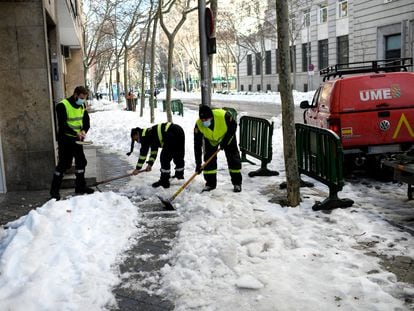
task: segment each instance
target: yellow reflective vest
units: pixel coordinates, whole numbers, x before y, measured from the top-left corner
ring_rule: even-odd
[[[213,109],[214,128],[212,131],[210,128],[203,126],[202,122],[199,118],[196,122],[198,128],[205,138],[209,140],[210,144],[213,146],[217,146],[221,141],[225,135],[227,131],[227,126],[225,118],[226,111],[223,109]]]
[[[83,105],[78,108],[74,108],[67,99],[64,99],[60,102],[65,106],[67,117],[67,123],[70,128],[74,130],[77,134],[81,131],[83,124],[83,118],[85,109]],[[65,135],[73,137],[77,136],[69,133],[65,133]]]

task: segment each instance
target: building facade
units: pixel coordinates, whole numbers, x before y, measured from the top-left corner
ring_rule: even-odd
[[[318,70],[335,64],[414,56],[414,2],[410,0],[327,0],[325,1],[310,1],[309,5],[291,9],[292,26],[291,56],[294,60],[292,64],[292,76],[294,89],[301,91],[315,90],[321,81]],[[265,55],[248,51],[245,60],[240,67],[240,91],[278,91],[279,80],[277,73],[277,40],[270,35],[265,41]],[[267,21],[275,26],[275,9],[269,7],[266,16]]]
[[[0,92],[2,96],[0,104],[0,194],[9,191],[46,189],[50,187],[51,179],[57,158],[55,114],[53,106],[63,98],[71,95],[76,85],[84,85],[82,58],[81,13],[79,0],[6,0],[0,2]]]

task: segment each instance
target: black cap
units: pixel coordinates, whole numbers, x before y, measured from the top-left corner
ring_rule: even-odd
[[[136,134],[140,134],[142,131],[142,129],[138,127],[134,128],[132,128],[131,131],[131,135],[130,133],[131,139],[131,143],[130,152],[127,153],[127,157],[128,156],[131,154],[132,154],[134,147],[135,140],[133,138]]]
[[[211,118],[213,117],[213,113],[210,107],[206,105],[200,105],[199,110],[199,118],[202,119],[206,119]]]

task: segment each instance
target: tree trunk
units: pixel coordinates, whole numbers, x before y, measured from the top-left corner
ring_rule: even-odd
[[[284,156],[287,184],[287,197],[288,205],[294,207],[300,205],[300,179],[298,169],[295,138],[294,115],[294,107],[292,91],[291,76],[289,37],[288,12],[288,5],[287,0],[276,0],[276,10],[278,45],[280,53],[280,64],[279,69],[280,85],[280,89],[282,104],[282,120],[283,134]]]
[[[147,51],[148,43],[150,35],[150,30],[149,32],[150,26],[151,25],[149,22],[146,35],[144,47],[143,56],[142,66],[141,79],[141,98],[140,117],[142,117],[145,104],[145,79],[146,67]]]
[[[150,98],[150,122],[154,124],[154,77],[155,57],[155,52],[156,36],[158,20],[158,13],[156,13],[154,19],[153,23],[153,28],[151,46],[151,53],[150,74],[150,87],[151,91]]]
[[[236,83],[237,87],[237,91],[240,92],[240,72],[239,74],[240,70],[240,63],[238,60],[236,63],[237,75],[237,79]]]
[[[128,92],[128,55],[128,48],[125,44],[124,46],[124,50],[125,58],[123,69],[124,81],[124,90],[126,107],[128,107],[127,99],[126,99]]]
[[[169,37],[168,40],[169,44],[168,45],[168,52],[167,73],[167,81],[166,106],[167,120],[168,122],[172,122],[172,116],[170,102],[171,102],[171,98],[172,78],[172,66],[173,62],[174,44],[174,37]]]
[[[114,99],[113,95],[112,80],[112,70],[109,70],[109,83],[108,92],[109,100],[113,101]]]

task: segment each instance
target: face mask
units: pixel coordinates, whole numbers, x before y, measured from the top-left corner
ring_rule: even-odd
[[[85,103],[85,99],[78,98],[76,101],[76,104],[79,106],[83,105]]]
[[[211,124],[211,119],[207,120],[202,122],[202,123],[204,127],[209,127]]]

